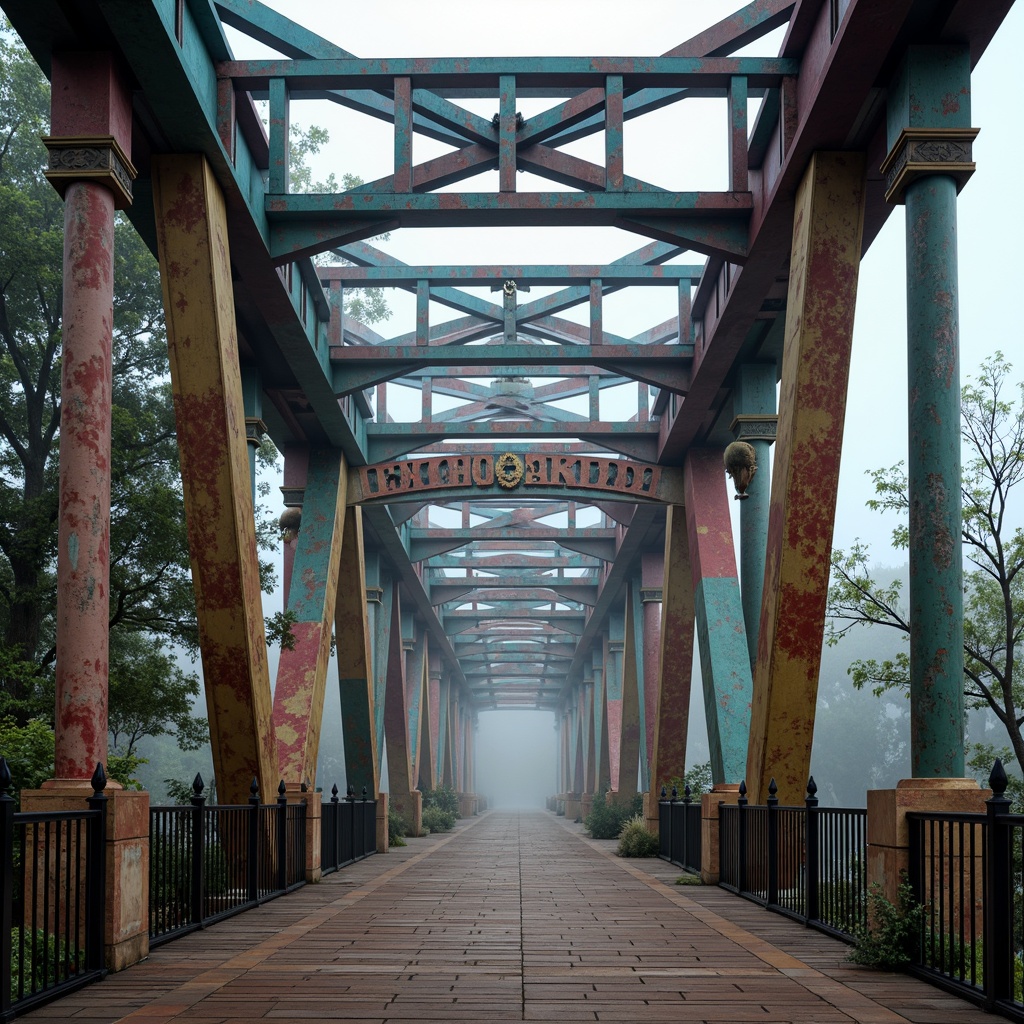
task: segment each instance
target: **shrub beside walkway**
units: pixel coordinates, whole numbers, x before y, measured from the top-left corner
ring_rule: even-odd
[[[492,1024],[515,1021],[830,1022],[972,1024],[996,1020],[953,996],[904,976],[877,973],[845,963],[846,946],[714,888],[674,886],[678,870],[658,860],[628,861],[614,857],[614,841],[589,841],[579,827],[540,812],[493,812],[460,824],[454,833],[408,841],[410,846],[368,859],[266,906],[160,947],[148,961],[21,1019],[32,1023],[73,1021],[80,1024],[191,1022],[233,1024],[251,1021],[471,1021]]]

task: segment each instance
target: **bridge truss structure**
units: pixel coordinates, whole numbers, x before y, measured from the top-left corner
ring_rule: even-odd
[[[550,708],[560,732],[559,791],[581,797],[609,787],[621,794],[654,788],[683,770],[694,645],[699,644],[715,783],[747,782],[756,803],[774,774],[783,802],[797,800],[808,775],[859,261],[898,204],[917,242],[908,269],[912,499],[936,511],[925,528],[912,524],[914,774],[963,775],[961,684],[957,637],[959,513],[941,494],[959,494],[955,233],[956,195],[973,172],[969,77],[1011,4],[1006,0],[755,0],[659,56],[361,58],[256,0],[0,0],[54,88],[49,175],[68,203],[66,409],[80,385],[84,420],[63,423],[59,658],[58,777],[77,778],[105,751],[104,665],[80,669],[82,651],[104,643],[102,523],[85,528],[64,514],[84,487],[103,488],[89,417],[110,400],[74,381],[74,365],[102,357],[102,305],[89,275],[115,207],[123,209],[160,259],[217,784],[226,798],[243,800],[254,775],[264,791],[313,783],[333,632],[349,782],[376,792],[386,746],[393,803],[444,782],[472,791],[472,720],[482,708]],[[408,265],[389,255],[381,234],[422,228],[618,228],[629,242],[611,263],[493,265]],[[306,100],[334,102],[393,126],[393,173],[340,192],[295,192],[290,185],[290,125]],[[627,124],[669,105],[716,100],[727,173],[723,190],[680,192],[626,173]],[[254,536],[252,447],[267,435],[284,455],[283,500],[297,526],[286,547],[285,584],[297,643],[283,654],[271,697]],[[346,294],[363,287],[397,287],[415,296],[415,329],[389,338],[345,314]],[[672,315],[622,336],[606,325],[608,297],[625,289],[669,289]],[[737,565],[723,453],[734,441],[760,468],[751,480],[734,470],[742,501]],[[581,159],[569,144],[594,136],[603,158]],[[444,152],[416,162],[414,139],[440,142]],[[681,162],[700,139],[667,139]],[[271,54],[240,60],[238,38]],[[418,393],[414,416],[397,398]],[[524,170],[541,185],[521,189]]]

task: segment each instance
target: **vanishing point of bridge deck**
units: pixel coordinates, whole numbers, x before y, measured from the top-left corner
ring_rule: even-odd
[[[577,826],[541,812],[492,813],[461,823],[456,833],[411,840],[409,847],[371,858],[282,899],[157,949],[147,961],[24,1017],[24,1021],[96,1024],[125,1020],[148,1024],[177,1021],[232,1024],[256,1020],[433,1021],[513,1021],[834,1022],[958,1024],[996,1019],[960,1000],[908,977],[871,971],[845,962],[848,947],[715,888],[674,886],[679,871],[661,860],[626,861],[613,856],[614,843],[591,841]]]

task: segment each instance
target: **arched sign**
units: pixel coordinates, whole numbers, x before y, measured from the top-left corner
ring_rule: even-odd
[[[430,500],[465,500],[469,498],[549,497],[583,501],[610,500],[682,504],[682,470],[618,458],[594,455],[500,452],[487,451],[398,460],[350,469],[348,500],[350,504],[387,503]]]

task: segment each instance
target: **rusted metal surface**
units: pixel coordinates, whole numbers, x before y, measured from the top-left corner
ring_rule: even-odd
[[[301,526],[294,544],[293,574],[287,607],[297,618],[292,626],[293,646],[281,648],[274,694],[273,713],[281,777],[289,784],[307,783],[315,789],[320,730],[334,621],[344,529],[347,468],[342,454],[336,450],[318,450],[309,454]]]
[[[248,799],[250,782],[256,777],[262,794],[275,793],[280,777],[272,715],[257,552],[245,436],[245,426],[230,268],[228,232],[222,195],[205,160],[195,156],[164,156],[153,159],[154,193],[176,417],[214,765],[223,800],[242,804]]]
[[[845,408],[864,209],[864,160],[856,153],[816,154],[800,186],[795,217],[777,443],[772,489],[764,589],[746,777],[751,802],[763,802],[771,776],[776,780],[780,802],[792,804],[802,797],[809,771]]]
[[[909,405],[908,483],[910,546],[909,614],[910,637],[911,766],[914,777],[961,777],[965,774],[963,673],[964,669],[961,516],[961,394],[960,381],[956,194],[971,172],[970,52],[966,45],[911,48],[889,96],[888,136],[896,159],[890,178],[898,174],[906,209],[908,371]],[[942,165],[934,164],[936,152],[944,157]]]
[[[720,449],[690,449],[686,464],[686,515],[693,589],[713,782],[732,783],[744,778],[749,733],[752,681],[736,563],[726,481]]]
[[[77,181],[65,190],[64,299],[60,452],[60,494],[58,520],[56,709],[55,716],[55,778],[60,779],[90,779],[97,763],[107,763],[107,727],[111,409],[111,322],[113,287],[114,196],[105,186]]]
[[[365,558],[361,509],[349,506],[345,511],[343,536],[338,571],[338,589],[334,620],[338,665],[338,673],[347,781],[359,794],[365,786],[368,794],[379,793],[380,765],[376,726],[376,707],[366,592]]]
[[[659,683],[654,717],[655,725],[650,763],[650,787],[655,792],[672,777],[681,778],[685,771],[688,733],[695,615],[694,592],[684,509],[679,505],[669,510],[666,525],[661,613]]]

